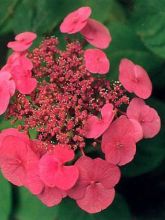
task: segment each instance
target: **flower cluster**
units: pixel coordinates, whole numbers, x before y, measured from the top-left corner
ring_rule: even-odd
[[[60,26],[61,33],[71,34],[80,33],[86,42],[93,46],[89,49],[83,49],[84,42],[72,41],[67,37],[66,42],[66,50],[60,50],[58,38],[53,37],[44,39],[39,46],[30,52],[29,49],[36,37],[36,33],[28,32],[18,34],[13,42],[9,42],[7,46],[14,51],[9,57],[6,64],[0,71],[0,114],[11,121],[11,126],[18,124],[17,128],[9,128],[0,132],[0,169],[4,177],[14,185],[26,187],[31,193],[35,195],[47,206],[53,206],[59,204],[63,198],[67,196],[75,200],[78,206],[89,213],[95,213],[105,209],[112,203],[115,196],[115,186],[119,182],[121,174],[119,167],[128,163],[134,158],[136,151],[136,143],[142,139],[154,137],[160,131],[160,119],[155,109],[147,105],[144,100],[150,97],[152,90],[152,84],[146,71],[140,66],[125,58],[119,63],[119,81],[111,82],[105,78],[110,69],[110,63],[103,49],[107,48],[111,41],[111,36],[107,28],[99,22],[90,18],[91,12],[91,7],[81,7],[67,16]],[[95,151],[97,156],[91,156]]]

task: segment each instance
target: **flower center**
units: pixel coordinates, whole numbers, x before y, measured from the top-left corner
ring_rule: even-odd
[[[50,39],[45,39],[39,47],[34,49],[33,52],[28,55],[33,64],[33,75],[39,82],[36,90],[28,96],[17,93],[14,101],[9,108],[8,117],[14,116],[16,121],[22,119],[23,123],[19,129],[28,131],[32,129],[36,131],[38,141],[35,145],[35,149],[37,145],[39,152],[42,148],[44,152],[48,150],[52,147],[52,144],[69,144],[73,150],[85,147],[85,133],[84,128],[89,114],[100,115],[100,110],[107,102],[114,104],[114,107],[118,107],[123,104],[128,104],[128,99],[124,90],[119,82],[115,82],[111,86],[109,81],[104,77],[96,78],[90,73],[86,69],[83,58],[84,51],[82,49],[81,44],[77,41],[67,44],[65,51],[61,51],[58,47],[58,42],[57,38],[48,38]],[[41,143],[42,146],[38,147]]]

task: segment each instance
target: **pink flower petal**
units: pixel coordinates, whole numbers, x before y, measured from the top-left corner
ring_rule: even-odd
[[[113,189],[105,189],[101,184],[97,183],[98,184],[94,184],[87,187],[86,193],[84,197],[83,198],[76,201],[79,207],[87,212],[93,214],[91,213],[96,213],[101,211],[105,209],[113,202],[115,195],[115,190]]]
[[[134,128],[134,133],[135,141],[137,142],[141,140],[142,140],[143,136],[143,132],[142,128],[140,124],[137,120],[131,119],[129,119],[132,124]]]
[[[25,187],[27,187],[29,191],[33,194],[37,195],[41,193],[44,187],[44,183],[42,181],[39,175],[39,160],[36,155],[36,159],[31,161],[28,164],[26,170],[27,168],[26,180]]]
[[[58,161],[54,156],[53,154],[46,154],[40,159],[39,166],[39,170],[41,179],[44,183],[47,186],[51,187],[55,187],[56,185],[56,174],[58,170]]]
[[[92,73],[106,74],[109,71],[110,65],[109,61],[105,53],[99,49],[87,49],[84,54],[85,64],[88,71]]]
[[[122,140],[117,141],[119,142],[114,142],[112,141],[108,144],[106,145],[105,152],[105,157],[107,161],[113,164],[116,164],[120,166],[124,165],[128,163],[133,160],[134,157],[136,152],[136,146],[134,141],[128,137],[123,137]]]
[[[67,193],[71,198],[75,199],[79,199],[83,197],[86,191],[86,189],[89,184],[91,180],[94,176],[93,170],[95,169],[93,161],[91,158],[84,156],[82,156],[77,160],[75,164],[76,166],[79,170],[79,176],[78,181],[74,187],[67,192]]]
[[[19,186],[24,185],[24,183],[26,179],[26,168],[25,168],[28,150],[26,143],[19,139],[19,138],[13,136],[9,136],[5,138],[1,144],[0,153],[0,165],[2,173],[7,180],[8,180],[15,185]]]
[[[64,162],[70,161],[74,159],[74,151],[71,149],[69,149],[68,145],[57,145],[54,149],[54,153],[56,157],[61,163],[66,163]]]
[[[78,180],[78,183],[75,184],[74,187],[73,187],[69,190],[67,191],[67,195],[71,198],[76,200],[81,199],[83,198],[86,192],[86,189],[89,184],[89,182],[88,182],[83,179],[80,180],[81,176]]]
[[[137,121],[141,126],[143,131],[143,137],[146,138],[151,138],[158,134],[159,130],[160,132],[161,123],[160,118],[158,114],[155,109],[145,104],[145,103],[142,99],[138,98],[133,98],[135,99],[132,99],[127,109],[127,115],[129,119],[133,119]]]
[[[9,91],[7,87],[7,83],[3,82],[3,85],[0,81],[0,115],[4,113],[6,110],[8,106],[10,99],[11,96],[10,95]]]
[[[78,178],[79,174],[79,172],[76,166],[64,166],[59,169],[58,170],[55,177],[55,183],[56,187],[57,187],[63,190],[68,190],[74,186]]]
[[[102,145],[101,146],[104,153],[107,161],[114,164],[123,165],[131,161],[135,155],[136,149],[135,141],[137,137],[136,136],[135,132],[134,127],[130,121],[125,116],[121,116],[121,117],[117,119],[112,123],[108,129],[103,135],[102,141]]]
[[[26,43],[18,41],[11,41],[13,42],[9,42],[7,45],[7,47],[12,49],[13,51],[18,52],[22,52],[28,49],[32,44],[32,42],[30,43]]]
[[[19,132],[17,129],[13,128],[9,128],[4,130],[0,133],[0,146],[1,148],[2,141],[3,141],[5,137],[10,136],[12,136],[20,138],[20,139],[28,144],[30,143],[29,141],[29,137],[24,133],[23,132]]]
[[[15,40],[20,41],[25,41],[26,43],[30,43],[34,41],[37,37],[37,35],[35,33],[31,32],[22,32],[24,33],[19,33],[21,34],[16,35]]]
[[[55,187],[55,186],[61,189],[66,190],[70,189],[76,182],[78,178],[79,173],[77,167],[73,165],[71,166],[64,166],[63,163],[70,160],[71,159],[73,159],[73,155],[74,156],[69,149],[67,151],[62,145],[60,151],[57,145],[57,151],[55,148],[55,151],[49,154],[50,153],[45,154],[40,160],[39,167],[40,176],[42,180],[47,186],[51,187]]]
[[[135,64],[131,61],[127,59],[122,59],[120,63],[119,70],[119,79],[122,84],[126,90],[132,93],[134,93],[139,97],[145,99],[146,99],[151,95],[152,89],[152,84],[150,79],[146,71],[140,66]]]
[[[13,96],[15,92],[15,86],[16,88],[14,80],[12,78],[12,74],[11,76],[10,72],[6,71],[0,71],[0,85],[1,83],[3,87],[3,83],[6,83],[6,90],[7,88],[10,94],[10,96]]]
[[[108,189],[111,189],[119,182],[121,174],[119,169],[116,165],[108,163],[108,162],[99,158],[95,158],[97,159],[94,159],[94,166],[98,168],[93,170],[96,181],[102,183],[103,186]]]
[[[78,205],[83,209],[87,211],[88,212],[92,213],[100,211],[109,205],[112,198],[113,197],[107,199],[105,195],[106,193],[110,196],[110,192],[114,191],[113,187],[117,184],[120,178],[120,172],[118,167],[107,162],[99,158],[93,159],[90,158],[85,156],[83,156],[77,160],[75,164],[78,168],[79,170],[79,177],[77,182],[73,188],[68,191],[67,192],[68,196],[76,200]],[[97,201],[95,197],[95,196],[97,196]]]
[[[93,19],[88,19],[87,25],[81,30],[81,33],[90,44],[98,48],[103,49],[107,48],[109,45],[112,39],[108,29],[102,24],[99,22]]]
[[[5,71],[0,71],[0,115],[4,113],[6,110],[8,106],[11,96],[14,95],[15,91],[15,84],[13,80],[11,78],[11,74],[9,72]]]
[[[37,35],[35,33],[31,32],[24,32],[22,33],[21,33],[17,35],[16,35],[15,39],[16,41],[9,42],[7,45],[7,47],[12,49],[16,52],[23,52],[27,50],[32,44],[35,39],[36,39]]]
[[[33,66],[32,62],[30,62],[32,61],[25,56],[28,54],[24,53],[15,52],[11,54],[8,58],[7,63],[2,69],[2,70],[7,71],[8,71],[13,74],[14,74],[16,70],[15,71],[15,67],[16,67],[20,68],[20,65],[22,70],[23,69],[28,70],[32,70]]]
[[[100,119],[95,116],[89,116],[87,120],[87,122],[84,128],[85,132],[85,137],[88,138],[95,138],[95,139],[102,135],[108,128],[110,125],[114,117],[115,113],[115,111],[113,109],[113,105],[109,103],[106,103],[101,110],[101,112],[102,118]]]
[[[80,31],[84,28],[87,23],[87,19],[88,19],[91,13],[91,8],[89,7],[82,7],[74,11],[67,15],[60,26],[60,30],[62,33],[66,33],[71,34],[76,33]]]
[[[37,84],[37,80],[35,78],[21,77],[17,80],[15,80],[16,82],[16,86],[18,91],[23,94],[29,94],[36,88]]]
[[[38,195],[38,197],[46,206],[51,207],[59,204],[66,195],[65,192],[64,192],[61,190],[55,187],[51,188],[49,187],[45,187],[42,193]]]

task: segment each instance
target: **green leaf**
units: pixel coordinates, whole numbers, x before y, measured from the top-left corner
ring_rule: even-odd
[[[11,0],[6,2],[4,5],[4,9],[0,15],[0,19],[2,16],[2,20],[0,24],[2,23],[3,27],[9,26],[9,30],[15,33],[26,31],[34,31],[39,34],[48,33],[52,33],[53,29],[54,31],[58,25],[64,18],[67,14],[76,9],[82,6],[87,6],[87,5],[91,6],[93,12],[92,17],[101,21],[102,22],[106,22],[120,20],[125,21],[125,16],[124,11],[118,2],[114,0],[105,0],[103,3],[102,0],[97,0],[97,2],[94,0],[89,1],[85,0],[71,0],[67,1],[63,0],[35,0],[37,1],[29,0],[20,0],[22,1],[17,0],[13,1]],[[100,13],[100,10],[104,12],[105,13]],[[5,14],[4,11],[8,11]]]
[[[0,18],[0,31],[1,33],[5,32],[10,31],[11,27],[10,24],[9,26],[11,20],[12,20],[13,15],[16,8],[19,3],[19,0],[6,0],[5,2],[4,0],[2,4],[1,2]]]
[[[36,139],[37,137],[38,131],[37,133],[36,129],[29,129],[30,140],[31,139]]]
[[[3,115],[1,115],[0,118],[0,131],[8,128],[17,128],[19,124],[20,125],[24,123],[23,122],[18,120],[14,123],[14,126],[12,123],[12,119],[8,120],[4,118],[6,117]]]
[[[24,188],[20,188],[19,191],[20,201],[18,209],[16,215],[16,219],[25,220],[45,220],[55,220],[56,218],[58,207],[59,206],[57,206],[50,208],[47,207],[41,203],[37,197],[33,195],[28,191]]]
[[[96,220],[132,220],[131,214],[128,206],[124,198],[120,194],[116,194],[115,197],[115,199],[111,206],[107,209],[95,215]]]
[[[132,11],[131,9],[131,14],[132,22],[131,20],[132,28],[136,28],[135,29],[147,48],[148,48],[153,52],[163,58],[165,58],[165,27],[165,0],[161,0],[157,1],[153,0],[134,0],[134,6]]]
[[[0,172],[0,219],[3,220],[8,220],[11,208],[11,187],[9,183],[2,177],[2,176]]]
[[[103,0],[105,1],[99,0],[92,0],[88,1],[84,0],[81,2],[85,3],[82,5],[87,5],[91,7],[92,9],[92,13],[91,17],[95,19],[96,19],[101,22],[106,23],[117,21],[122,21],[122,22],[126,21],[125,11],[123,9],[119,3],[115,0]]]
[[[77,8],[81,5],[81,0],[76,1],[72,0],[68,1],[55,0],[35,0],[37,1],[29,0],[22,0],[17,6],[14,11],[12,15],[12,19],[10,20],[9,21],[10,25],[14,32],[15,33],[17,33],[25,31],[34,31],[40,34],[52,32],[52,31],[63,18],[71,11],[72,11]]]
[[[76,201],[74,201],[70,199],[65,199],[59,207],[57,219],[62,220],[72,220],[76,217],[77,220],[112,220],[131,220],[131,216],[129,210],[129,209],[125,201],[121,195],[118,194],[117,193],[114,201],[110,207],[103,211],[97,214],[89,214],[79,208],[75,202]]]
[[[110,72],[108,76],[109,79],[117,80],[118,78],[118,71],[120,60],[123,58],[127,58],[138,64],[143,66],[149,73],[153,71],[153,69],[160,68],[160,64],[162,64],[163,60],[156,56],[146,49],[138,35],[128,25],[124,24],[116,23],[115,22],[108,26],[110,31],[112,35],[112,43],[111,43],[109,48],[106,50],[109,58],[110,58],[111,66]]]
[[[0,118],[0,131],[4,129],[12,127],[11,126],[11,125],[10,121],[5,119],[3,115],[1,115]]]
[[[162,126],[160,133],[155,137],[151,139],[146,139],[137,144],[137,152],[133,161],[127,165],[123,167],[122,168],[122,173],[126,176],[137,176],[148,172],[151,171],[159,166],[165,158],[164,150],[165,142],[165,113],[164,115],[165,109],[165,104],[155,99],[151,99],[148,103],[157,110],[161,118]]]
[[[76,217],[77,220],[94,220],[94,219],[93,215],[88,214],[84,211],[79,208],[74,200],[70,199],[66,198],[68,199],[64,199],[60,205],[59,208],[57,215],[57,219],[62,220],[72,220]]]
[[[165,92],[163,92],[165,87],[165,65],[163,65],[157,70],[155,70],[155,74],[153,74],[152,79],[154,89],[155,87],[159,90],[163,89],[161,90],[163,90],[162,92],[163,93]]]

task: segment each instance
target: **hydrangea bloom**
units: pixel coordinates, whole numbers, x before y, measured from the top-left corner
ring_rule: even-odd
[[[120,171],[118,167],[107,162],[106,161],[99,158],[94,159],[94,160],[88,157],[81,157],[78,161],[77,159],[76,165],[79,169],[80,175],[76,185],[69,191],[68,190],[68,194],[71,198],[76,199],[77,204],[84,210],[90,212],[88,213],[93,213],[98,212],[108,207],[112,202],[114,198],[115,194],[114,186],[117,184],[120,178]]]
[[[97,117],[93,115],[91,115],[89,116],[85,125],[85,137],[88,138],[93,138],[95,139],[102,135],[108,128],[110,125],[114,117],[115,113],[115,111],[113,109],[113,105],[108,103],[104,105],[101,110],[101,114],[102,118],[100,119]]]
[[[48,186],[44,187],[43,191],[37,196],[46,206],[51,207],[59,204],[62,200],[62,199],[66,197],[66,192],[61,190],[56,187],[46,187]]]
[[[135,64],[131,61],[127,59],[122,59],[120,63],[119,70],[120,74],[119,75],[119,79],[120,81],[127,91],[135,93],[137,96],[143,99],[147,99],[151,95],[152,89],[152,84],[148,75],[146,71],[140,66]]]
[[[37,84],[37,80],[36,79],[32,77],[32,71],[33,65],[31,61],[27,57],[27,53],[22,53],[14,52],[13,54],[9,56],[7,63],[2,69],[10,72],[15,83],[18,91],[23,94],[29,94],[35,89]]]
[[[103,135],[102,142],[102,149],[105,154],[106,160],[114,164],[123,165],[124,165],[132,160],[136,152],[136,145],[134,133],[134,128],[131,122],[124,116],[121,116],[113,122],[108,129]]]
[[[0,149],[0,167],[3,174],[10,182],[18,186],[20,186],[26,184],[26,173],[28,169],[29,163],[31,163],[36,157],[33,151],[29,148],[30,142],[28,136],[27,137],[23,134],[18,134],[18,132],[13,130],[9,130],[2,132],[1,136]]]
[[[85,63],[87,70],[91,72],[92,73],[106,74],[109,71],[110,65],[108,58],[107,58],[105,53],[102,51],[98,49],[87,49],[84,54]]]
[[[74,154],[73,150],[69,149],[67,145],[63,146],[59,145],[53,150],[53,152],[45,154],[41,159],[39,165],[40,176],[44,183],[49,187],[57,187],[63,190],[67,190],[73,187],[75,184],[78,178],[79,173],[77,167],[73,165],[71,166],[64,166],[64,163],[68,162],[74,158]]]
[[[96,48],[83,49],[84,41],[73,40],[66,38],[66,50],[60,50],[58,38],[53,37],[44,39],[39,46],[30,52],[29,48],[36,37],[36,33],[28,32],[18,34],[13,42],[9,42],[8,47],[14,51],[9,57],[6,64],[0,71],[0,114],[4,113],[3,117],[11,121],[11,128],[0,131],[0,169],[6,179],[17,186],[24,186],[47,206],[51,207],[60,203],[64,197],[68,196],[74,199],[79,207],[89,213],[95,213],[107,208],[112,203],[115,196],[115,187],[120,178],[119,166],[125,165],[133,159],[136,152],[136,143],[143,138],[151,138],[159,132],[160,126],[160,119],[155,109],[148,106],[141,98],[145,99],[150,96],[152,88],[151,82],[145,70],[126,58],[121,61],[119,71],[119,81],[109,81],[106,77],[110,64],[106,55],[101,49],[108,47],[111,41],[111,36],[107,28],[96,20],[89,18],[92,10],[88,7],[82,7],[71,13],[65,18],[60,27],[62,32],[70,34],[80,32],[87,42]],[[96,152],[100,157],[94,155],[91,159],[89,151]],[[32,132],[36,133],[33,139]],[[134,93],[137,97],[130,93]]]
[[[24,94],[29,94],[35,89],[37,84],[37,80],[36,79],[32,77],[32,73],[31,71],[33,67],[33,65],[31,61],[27,58],[27,49],[31,46],[33,41],[36,37],[36,34],[31,32],[25,32],[16,36],[15,39],[16,41],[8,43],[8,47],[12,48],[15,52],[12,53],[9,57],[6,64],[0,71],[0,115],[4,113],[6,110],[8,106],[10,99],[14,94],[16,89],[21,93]]]
[[[81,30],[81,33],[90,44],[98,48],[103,49],[107,48],[109,45],[112,39],[109,31],[104,25],[94,19],[88,19],[87,25]]]
[[[96,47],[102,49],[104,49],[108,47],[111,41],[111,36],[109,31],[103,24],[99,22],[94,19],[89,18],[90,14],[91,16],[91,11],[90,7],[82,7],[72,12],[68,15],[66,17],[62,23],[60,27],[61,32],[71,34],[79,32],[84,36],[87,42]]]
[[[64,20],[60,26],[60,30],[63,34],[64,33],[72,34],[80,31],[86,26],[87,22],[88,19],[91,13],[91,11],[90,7],[82,7],[78,9],[68,15],[67,16]]]
[[[10,99],[14,94],[15,90],[15,83],[11,77],[11,74],[9,72],[5,71],[1,70],[3,71],[0,71],[0,115],[4,113],[6,110],[8,106]]]
[[[31,32],[25,32],[21,33],[17,35],[16,34],[15,41],[9,42],[7,46],[12,49],[16,52],[23,52],[27,50],[32,44],[35,39],[36,39],[37,35],[35,33]]]
[[[152,108],[146,104],[145,104],[144,100],[143,100],[139,98],[135,98],[133,99],[132,99],[127,109],[127,114],[128,118],[133,120],[140,124],[141,127],[143,132],[143,137],[146,138],[151,138],[155,136],[160,130],[160,119],[155,109],[153,108]]]

